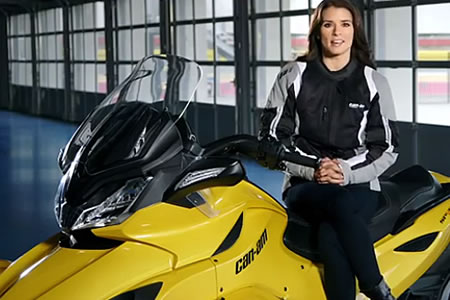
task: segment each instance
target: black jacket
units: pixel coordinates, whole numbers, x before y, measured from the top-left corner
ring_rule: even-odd
[[[395,124],[395,111],[390,89],[386,79],[374,69],[363,65],[353,59],[345,68],[336,72],[330,72],[320,60],[309,62],[292,62],[282,68],[269,95],[266,107],[261,118],[260,138],[270,136],[280,141],[285,145],[305,156],[338,158],[343,169],[345,184],[352,184],[368,182],[373,190],[380,190],[378,176],[396,161],[398,149],[398,133]],[[288,170],[285,188],[289,187],[291,176],[312,180],[313,169],[287,164]]]

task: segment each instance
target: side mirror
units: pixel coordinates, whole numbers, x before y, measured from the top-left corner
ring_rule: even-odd
[[[181,199],[199,190],[215,186],[231,186],[235,185],[245,178],[245,170],[239,161],[231,159],[217,158],[209,158],[197,162],[193,164],[179,176],[173,185],[164,194],[163,201],[170,203],[175,203]]]

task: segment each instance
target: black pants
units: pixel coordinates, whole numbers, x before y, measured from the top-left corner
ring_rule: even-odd
[[[378,192],[371,191],[367,185],[350,185],[344,187],[332,184],[319,184],[312,181],[293,185],[286,193],[286,200],[288,208],[315,225],[318,231],[318,248],[324,267],[325,290],[328,300],[355,300],[355,276],[358,277],[360,289],[370,289],[380,282],[382,278],[378,266],[367,224],[375,213],[378,203]]]

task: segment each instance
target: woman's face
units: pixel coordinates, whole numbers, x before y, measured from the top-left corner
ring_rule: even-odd
[[[323,54],[327,57],[350,56],[351,49],[353,41],[354,33],[353,18],[351,12],[345,8],[339,8],[331,6],[322,11],[322,24],[320,30],[320,39],[322,46]]]

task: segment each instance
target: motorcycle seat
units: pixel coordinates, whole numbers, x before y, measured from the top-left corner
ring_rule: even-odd
[[[372,219],[369,223],[369,229],[373,242],[377,241],[388,234],[396,234],[414,223],[414,221],[420,214],[429,209],[449,194],[449,189],[443,189],[439,182],[426,170],[422,166],[415,165],[399,172],[387,179],[380,181],[382,192],[380,193],[379,204],[377,211]],[[287,208],[288,218],[288,222],[284,236],[284,242],[287,248],[300,255],[314,261],[320,261],[317,248],[316,231],[316,226],[308,222],[303,218]]]

